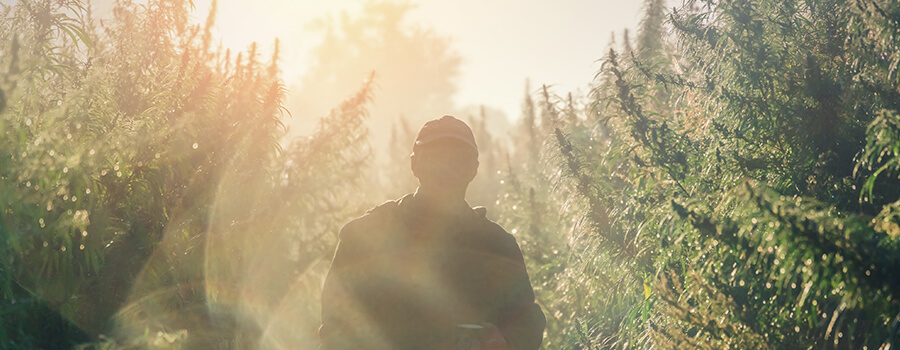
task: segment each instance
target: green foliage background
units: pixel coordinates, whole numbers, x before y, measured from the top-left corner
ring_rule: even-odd
[[[611,45],[589,95],[558,95],[551,89],[526,87],[521,121],[508,141],[487,129],[484,114],[469,118],[482,149],[480,176],[470,189],[470,199],[517,237],[526,259],[538,299],[548,318],[545,349],[697,348],[884,349],[900,345],[900,94],[900,4],[889,1],[689,1],[669,11],[661,0],[648,0],[636,40]],[[372,77],[323,119],[314,135],[282,144],[285,90],[280,80],[278,52],[263,62],[254,46],[241,54],[213,48],[214,9],[203,26],[188,22],[189,1],[120,2],[110,20],[98,26],[79,0],[32,0],[5,7],[0,28],[0,216],[0,295],[0,348],[315,348],[319,290],[341,224],[409,184],[400,167],[371,168],[366,119],[374,95]],[[400,125],[392,136],[394,150],[406,152],[414,127]],[[405,153],[392,161],[405,165]]]

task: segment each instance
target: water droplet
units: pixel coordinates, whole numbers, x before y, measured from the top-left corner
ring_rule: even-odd
[[[199,146],[198,143],[194,142],[196,143],[193,143],[192,148],[194,149],[198,149]]]

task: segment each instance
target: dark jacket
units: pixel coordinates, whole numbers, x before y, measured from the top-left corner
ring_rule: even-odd
[[[486,218],[484,208],[460,208],[459,214],[440,220],[419,215],[415,195],[408,195],[397,201],[388,201],[349,223],[342,229],[330,272],[326,279],[322,296],[322,325],[319,331],[323,349],[454,349],[460,324],[493,323],[498,327],[512,349],[538,349],[542,341],[545,318],[534,298],[522,255],[514,238],[498,225]]]

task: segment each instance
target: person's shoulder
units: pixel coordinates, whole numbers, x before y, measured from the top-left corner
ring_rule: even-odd
[[[501,226],[492,220],[487,216],[487,208],[482,206],[472,207],[472,213],[469,217],[470,222],[471,222],[479,227],[479,229],[495,234],[509,234]]]
[[[368,235],[366,232],[378,231],[379,228],[383,227],[394,219],[397,213],[401,199],[387,201],[368,210],[363,215],[352,220],[343,227],[340,233],[340,238],[342,241],[347,240],[353,240],[357,239],[362,235]]]
[[[492,241],[502,245],[517,245],[516,238],[497,223],[489,218],[487,215],[487,208],[479,206],[479,207],[472,207],[474,214],[473,219],[472,219],[480,232]]]

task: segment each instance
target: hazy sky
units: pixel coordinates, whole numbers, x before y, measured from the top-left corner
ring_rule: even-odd
[[[458,106],[485,104],[503,110],[511,120],[518,118],[526,78],[530,78],[534,90],[542,84],[553,85],[559,94],[585,87],[599,68],[597,61],[604,55],[613,30],[620,38],[623,28],[635,29],[640,19],[642,0],[421,0],[412,2],[419,6],[410,12],[409,23],[431,28],[439,35],[452,38],[453,46],[464,59],[459,79],[456,100]],[[265,48],[271,48],[274,36],[280,37],[285,55],[283,67],[287,81],[303,73],[308,52],[318,39],[305,25],[311,20],[328,15],[338,15],[343,9],[352,14],[361,10],[362,0],[256,0],[252,1],[220,0],[217,23],[224,46],[241,50],[254,41],[258,41]],[[196,0],[198,21],[206,17],[211,0]]]
[[[542,84],[552,85],[558,94],[585,88],[599,68],[597,61],[605,52],[612,32],[616,32],[619,43],[624,28],[635,29],[640,19],[642,0],[421,0],[409,2],[419,5],[409,14],[408,23],[433,29],[438,35],[452,38],[452,44],[464,59],[458,81],[458,91],[455,101],[459,107],[483,104],[503,110],[511,120],[518,118],[526,78],[530,78],[534,90]],[[317,43],[318,36],[306,26],[312,20],[329,15],[338,16],[343,10],[353,14],[361,11],[363,0],[220,0],[217,21],[218,36],[225,47],[242,50],[256,40],[264,50],[271,50],[275,37],[280,37],[282,45],[282,65],[288,86],[307,69],[309,50]],[[193,0],[196,7],[194,16],[197,21],[205,20],[212,0]],[[110,8],[114,0],[93,0],[94,7],[101,13]],[[0,0],[6,4],[16,1]]]

